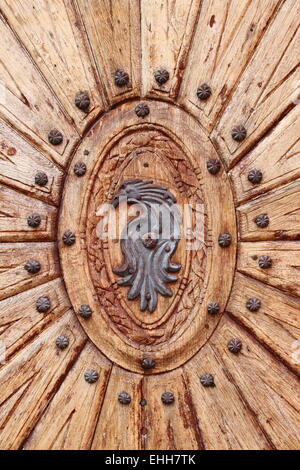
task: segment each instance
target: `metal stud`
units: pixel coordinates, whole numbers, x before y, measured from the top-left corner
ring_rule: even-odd
[[[212,374],[208,373],[205,373],[200,376],[200,383],[205,387],[214,387],[215,385],[214,381],[214,377]]]
[[[137,116],[143,118],[149,115],[150,111],[149,106],[145,103],[139,103],[135,108],[135,112]]]
[[[258,311],[259,310],[261,306],[261,302],[260,299],[256,298],[249,298],[246,304],[246,307],[249,311],[254,312]]]
[[[206,100],[211,96],[212,92],[211,87],[205,83],[203,84],[201,84],[197,89],[197,97],[201,100]]]
[[[41,217],[38,213],[34,213],[30,215],[29,215],[27,219],[27,223],[29,227],[33,228],[37,228],[40,225],[41,221]]]
[[[77,162],[74,166],[74,171],[75,175],[79,177],[83,176],[86,172],[87,168],[85,163],[83,162]]]
[[[145,370],[149,370],[154,369],[156,365],[155,360],[149,357],[146,357],[142,359],[141,363],[141,367]]]
[[[222,233],[224,234],[220,234],[218,240],[219,246],[223,248],[229,247],[231,245],[232,239],[231,235],[227,233]]]
[[[54,129],[50,131],[48,135],[48,139],[51,144],[56,146],[57,145],[61,144],[63,141],[63,137],[62,133],[58,130],[56,129]]]
[[[63,243],[67,246],[70,246],[74,244],[76,240],[76,236],[73,231],[67,230],[63,235],[62,239]]]
[[[169,80],[169,72],[165,69],[160,69],[156,71],[155,70],[154,76],[156,81],[159,85],[163,85],[165,83]]]
[[[92,315],[92,311],[89,305],[81,305],[78,311],[79,315],[84,318],[87,319],[91,317]]]
[[[142,238],[142,242],[145,247],[149,249],[151,249],[155,248],[158,242],[158,238],[152,233],[146,233]]]
[[[271,267],[272,265],[272,260],[270,256],[267,255],[263,255],[259,257],[258,263],[259,267],[263,269],[267,269]]]
[[[56,338],[56,344],[57,348],[63,350],[67,348],[69,344],[69,341],[67,337],[62,335]]]
[[[246,137],[247,136],[247,132],[246,128],[242,125],[240,125],[235,127],[234,127],[231,134],[233,139],[238,142],[242,142]]]
[[[218,174],[221,168],[221,164],[219,160],[211,158],[207,162],[207,170],[213,175],[214,175]]]
[[[242,347],[242,341],[238,338],[234,338],[229,341],[227,346],[229,351],[235,354],[237,354],[241,351]]]
[[[217,315],[220,311],[220,307],[219,303],[215,302],[210,302],[208,305],[207,310],[210,315]]]
[[[173,403],[174,403],[175,399],[174,393],[167,391],[161,395],[161,399],[164,404],[169,405]]]
[[[250,171],[248,174],[248,179],[253,185],[261,183],[263,176],[262,172],[258,169],[255,168],[251,170]]]
[[[88,92],[84,91],[86,92],[81,92],[76,95],[75,100],[75,104],[79,109],[83,111],[87,111],[90,105],[90,98]]]
[[[143,398],[140,402],[140,406],[141,406],[143,407],[147,405],[147,401],[144,399]]]
[[[115,73],[114,78],[116,86],[121,87],[127,86],[129,82],[129,76],[127,72],[126,72],[122,69],[117,69]]]
[[[131,400],[131,396],[126,392],[121,392],[118,396],[118,400],[121,404],[126,405],[130,404]]]
[[[50,297],[44,296],[46,297],[41,297],[37,299],[36,304],[36,308],[39,313],[45,313],[50,310],[51,306],[51,302],[49,298]]]
[[[40,263],[38,261],[34,260],[30,260],[28,261],[27,261],[24,267],[25,270],[30,274],[36,274],[40,271],[41,267]]]
[[[258,227],[261,228],[266,228],[269,224],[269,218],[267,214],[260,214],[255,218],[255,222]]]
[[[84,376],[85,381],[89,383],[89,384],[93,384],[94,383],[98,380],[99,376],[96,370],[89,369],[85,371]]]
[[[36,184],[42,187],[46,185],[47,185],[48,181],[48,177],[46,173],[42,171],[40,171],[36,173],[35,178],[35,184]]]

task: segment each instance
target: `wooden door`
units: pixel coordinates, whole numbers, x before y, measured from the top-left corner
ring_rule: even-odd
[[[300,346],[299,327],[300,299],[300,189],[299,0],[15,0],[0,0],[0,180],[0,349],[0,442],[3,449],[299,449],[299,383]],[[145,230],[150,208],[155,216],[151,230]],[[172,228],[168,235],[162,231],[168,217]],[[104,213],[108,206],[112,210],[113,224]],[[156,210],[158,204],[166,209],[162,217]],[[116,233],[109,233],[110,226],[117,227]]]

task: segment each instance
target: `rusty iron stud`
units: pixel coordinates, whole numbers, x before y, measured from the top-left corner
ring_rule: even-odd
[[[28,261],[27,261],[24,267],[25,270],[30,274],[36,274],[40,271],[41,267],[40,263],[38,261],[34,260],[30,260]]]
[[[248,179],[253,185],[261,183],[263,176],[262,172],[258,169],[255,168],[251,170],[250,171],[248,174]]]
[[[127,86],[129,83],[129,76],[127,72],[126,72],[122,69],[118,69],[115,71],[114,78],[116,86],[121,87]]]
[[[50,297],[45,296],[37,299],[36,304],[36,308],[39,313],[45,313],[49,311],[51,307],[51,302],[49,298]]]
[[[261,306],[261,302],[260,299],[256,298],[249,298],[246,304],[246,307],[249,311],[254,312],[258,311],[259,310]]]
[[[41,217],[38,213],[34,213],[30,215],[29,215],[27,219],[27,223],[29,227],[33,228],[37,228],[41,223]]]
[[[232,239],[231,235],[227,233],[222,233],[224,234],[220,234],[218,240],[219,246],[223,248],[229,247],[231,245]]]
[[[197,89],[197,97],[201,100],[206,100],[211,96],[212,92],[211,88],[208,84],[204,83],[205,84],[201,84]]]
[[[242,341],[238,338],[232,338],[228,343],[228,345],[227,346],[229,351],[235,354],[237,354],[241,351],[242,347]]]
[[[141,367],[145,370],[149,370],[154,369],[156,365],[155,360],[149,357],[146,357],[142,359],[141,363]]]
[[[139,103],[135,108],[135,112],[137,116],[143,118],[149,115],[150,111],[149,106],[145,103]]]
[[[48,135],[48,139],[51,144],[56,146],[57,145],[61,144],[63,141],[63,137],[62,133],[58,130],[56,129],[54,129],[50,131]]]
[[[79,315],[83,318],[87,319],[91,317],[92,315],[92,311],[89,305],[81,305],[78,311]]]
[[[220,311],[220,307],[219,303],[215,302],[210,302],[208,305],[207,310],[210,315],[217,315]]]
[[[221,164],[219,160],[217,159],[212,158],[207,161],[207,170],[213,175],[214,175],[218,174],[221,168]]]
[[[175,399],[174,393],[167,391],[161,395],[161,399],[164,404],[169,405],[173,403],[174,403]]]
[[[83,111],[87,111],[90,105],[90,98],[88,92],[84,91],[86,92],[80,92],[76,95],[75,100],[75,104],[79,109]]]
[[[140,402],[140,406],[141,406],[143,407],[147,405],[147,401],[144,399],[143,398]]]
[[[74,172],[76,176],[80,177],[84,175],[85,175],[87,168],[85,163],[83,162],[77,162],[74,166]]]
[[[242,125],[240,125],[235,127],[234,127],[231,134],[233,139],[238,142],[242,142],[246,137],[247,136],[247,132],[246,128]]]
[[[155,248],[158,242],[158,238],[152,233],[146,233],[142,238],[142,242],[145,247],[149,249],[151,249]]]
[[[126,392],[121,392],[118,396],[118,400],[122,405],[126,405],[130,404],[131,400],[131,396]]]
[[[67,337],[62,335],[56,338],[56,344],[57,348],[63,350],[67,348],[69,344],[69,341]]]
[[[93,384],[94,383],[98,380],[99,376],[96,370],[89,369],[85,371],[84,376],[85,381],[89,383],[89,384]]]
[[[205,373],[200,376],[200,383],[205,387],[214,387],[215,385],[214,381],[214,377],[212,374],[208,373]]]
[[[36,173],[35,178],[35,184],[36,184],[42,187],[47,185],[48,181],[48,177],[46,173],[42,171],[40,171]]]
[[[272,265],[272,260],[270,256],[267,255],[263,255],[259,257],[258,263],[259,267],[263,269],[267,269],[271,267]]]
[[[69,230],[67,230],[63,235],[62,239],[63,243],[67,246],[70,246],[74,244],[76,240],[76,236],[75,233]]]
[[[165,84],[169,79],[169,72],[165,69],[157,69],[159,70],[155,71],[154,76],[155,79],[158,84],[161,85]]]
[[[269,224],[269,218],[267,214],[260,214],[255,218],[255,222],[258,227],[261,228],[266,228]]]

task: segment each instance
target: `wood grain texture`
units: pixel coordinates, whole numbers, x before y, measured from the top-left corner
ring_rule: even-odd
[[[78,356],[85,343],[85,337],[71,311],[45,331],[31,344],[0,370],[0,435],[1,449],[19,449],[31,432],[50,400],[54,395]],[[65,335],[69,340],[69,347],[63,351],[59,351],[55,344],[56,336]]]
[[[93,62],[88,43],[80,16],[76,10],[76,2],[69,0],[53,0],[49,2],[45,0],[37,2],[33,0],[20,1],[15,0],[1,2],[1,10],[9,24],[17,34],[51,87],[55,95],[59,100],[68,114],[74,121],[79,132],[83,130],[95,116],[104,109],[103,97],[95,75],[95,66]],[[78,109],[74,104],[75,97],[79,91],[88,91],[91,101],[91,105],[87,113]]]
[[[141,0],[141,36],[142,58],[142,96],[153,96],[165,98],[176,98],[180,84],[185,68],[191,40],[197,19],[201,0],[175,0],[171,1],[155,0]],[[164,69],[168,71],[170,78],[165,84],[160,85],[155,81],[154,74],[159,69]]]
[[[83,21],[85,26],[99,75],[110,104],[132,97],[140,95],[140,56],[141,52],[140,37],[140,11],[139,0],[76,0]],[[116,86],[114,80],[115,71],[119,69],[124,70],[129,76],[129,82],[128,86],[120,87]]]
[[[99,412],[101,408],[110,374],[111,364],[99,352],[91,343],[87,343],[80,355],[65,379],[25,444],[24,450],[86,450],[90,448]],[[84,378],[84,372],[89,369],[97,370],[99,377],[96,383],[92,384],[87,383]]]
[[[234,384],[247,407],[249,412],[258,422],[270,446],[279,450],[290,449],[298,449],[300,444],[299,431],[300,420],[299,407],[299,383],[295,375],[290,372],[247,333],[227,318],[224,317],[216,333],[211,339],[211,346],[221,360],[229,380]],[[243,344],[242,351],[237,355],[231,353],[227,348],[227,343],[232,338],[240,338]]]
[[[251,60],[240,78],[239,83],[222,116],[212,136],[222,155],[227,164],[231,166],[236,162],[264,135],[280,120],[283,115],[296,105],[295,100],[299,91],[300,70],[298,62],[298,55],[296,51],[299,49],[300,34],[299,23],[299,13],[300,5],[291,0],[284,1],[281,7],[262,39]],[[237,125],[244,125],[247,130],[247,137],[241,144],[234,141],[231,136],[231,130]]]
[[[230,300],[227,306],[227,311],[239,321],[243,325],[262,343],[266,345],[271,350],[294,371],[298,373],[300,372],[297,350],[299,346],[300,334],[300,320],[299,316],[300,306],[300,302],[299,298],[291,296],[248,277],[237,273]],[[246,308],[246,304],[249,298],[258,298],[261,302],[261,308],[256,312],[251,312]]]
[[[19,293],[32,287],[34,287],[58,277],[60,272],[57,251],[54,243],[17,243],[13,244],[5,243],[0,243],[0,300]],[[35,260],[40,262],[41,266],[40,272],[36,274],[30,274],[23,268],[28,260]]]
[[[1,201],[0,216],[0,241],[37,241],[41,240],[48,241],[53,241],[56,237],[56,231],[55,227],[57,211],[54,207],[50,206],[45,203],[32,198],[12,190],[0,184],[0,197]],[[41,222],[39,226],[35,228],[28,227],[27,218],[34,213],[40,214]]]
[[[266,28],[281,1],[275,0],[264,2],[260,0],[249,1],[245,0],[226,0],[221,2],[213,0],[204,0],[201,4],[200,16],[184,73],[179,99],[180,103],[198,117],[208,131],[212,130],[217,120],[222,114],[226,105],[239,81],[241,75],[251,58],[256,48],[258,48]],[[212,90],[212,96],[206,101],[200,101],[196,94],[198,86],[204,83],[208,83]]]

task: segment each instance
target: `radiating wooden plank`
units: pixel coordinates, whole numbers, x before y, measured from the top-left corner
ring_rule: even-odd
[[[251,201],[242,206],[238,207],[237,212],[239,223],[241,240],[248,241],[283,239],[300,240],[300,181],[298,180],[293,183],[282,187],[278,191],[273,191]],[[256,217],[263,214],[267,214],[270,224],[266,227],[260,228],[256,223]]]
[[[201,121],[208,130],[212,129],[231,95],[245,67],[251,58],[262,37],[267,26],[281,1],[275,0],[264,2],[260,0],[254,0],[250,2],[246,0],[231,0],[219,1],[203,0],[202,6],[194,39],[184,74],[179,101],[194,114],[200,117]],[[212,88],[212,96],[206,101],[200,101],[196,93],[198,86],[205,82]]]
[[[295,106],[295,94],[299,88],[300,73],[298,52],[300,45],[300,34],[299,23],[300,5],[292,0],[286,0],[282,5],[276,16],[266,32],[247,67],[241,77],[237,88],[227,105],[218,125],[213,133],[213,138],[228,165],[231,166],[243,155],[268,131],[279,121],[283,114]],[[247,138],[241,143],[234,141],[231,136],[231,130],[237,125],[244,125],[247,130]]]
[[[23,1],[17,0],[9,1],[7,0],[1,3],[1,9],[9,24],[17,34],[36,63],[65,109],[74,121],[78,130],[83,131],[90,121],[103,109],[103,97],[95,75],[95,68],[89,48],[83,25],[80,16],[76,10],[76,4],[71,0],[42,0],[38,2],[34,0],[27,0]],[[75,106],[74,99],[79,91],[88,91],[91,100],[91,104],[88,113],[81,111]]]
[[[4,300],[0,301],[0,340],[5,347],[6,360],[25,345],[27,342],[39,334],[48,324],[57,320],[64,312],[70,308],[70,303],[63,283],[61,279],[54,280]],[[36,303],[40,297],[49,297],[51,304],[49,311],[42,313],[37,312]]]
[[[43,332],[33,343],[28,346],[11,361],[0,370],[0,443],[1,449],[18,449],[26,439],[34,427],[52,397],[67,374],[70,368],[77,358],[85,342],[85,336],[78,324],[73,312],[71,311],[52,326]],[[55,341],[58,335],[65,335],[69,340],[69,346],[64,350],[58,350]]]
[[[140,91],[140,11],[139,0],[76,0],[87,32],[99,75],[103,83],[110,102],[115,103],[123,99],[139,95]],[[129,81],[128,86],[117,87],[114,81],[114,74],[117,69],[123,69],[129,76]]]
[[[300,279],[299,275],[300,263],[300,244],[297,242],[281,242],[257,242],[256,243],[246,242],[241,243],[238,258],[237,269],[241,272],[264,282],[269,285],[273,286],[298,296],[300,295]],[[266,270],[259,267],[258,262],[260,257],[265,255],[271,257],[272,261],[272,266]]]
[[[300,118],[300,107],[296,106],[272,131],[269,135],[264,138],[257,146],[236,165],[230,172],[236,199],[238,202],[242,202],[260,194],[270,190],[299,177],[300,175],[299,159],[300,155],[300,140],[299,136]],[[254,168],[260,169],[263,174],[262,183],[255,185],[248,181],[248,172]]]
[[[196,449],[202,449],[203,445],[202,438],[195,412],[194,404],[192,402],[184,380],[182,368],[169,373],[145,377],[143,384],[143,397],[147,400],[147,404],[143,410],[144,415],[143,426],[144,431],[142,436],[144,449],[171,450]],[[162,403],[161,396],[165,391],[174,393],[175,399],[174,403],[167,405]]]
[[[142,95],[155,96],[168,96],[176,98],[185,66],[194,29],[198,16],[199,8],[201,3],[200,0],[174,0],[170,2],[166,2],[162,0],[141,0],[141,30],[142,52]],[[159,86],[154,77],[154,73],[161,69],[167,70],[170,78],[165,84]]]
[[[78,135],[73,126],[71,120],[63,111],[53,93],[48,86],[26,51],[10,28],[5,18],[0,11],[0,32],[1,36],[0,51],[1,56],[0,75],[1,88],[0,99],[0,116],[22,132],[22,134],[35,144],[42,148],[56,161],[64,166],[72,149],[78,140]],[[63,143],[55,147],[48,142],[48,135],[51,130],[58,128],[64,135]]]
[[[0,198],[1,202],[0,213],[0,241],[30,241],[45,240],[50,241],[55,239],[56,235],[56,225],[57,209],[42,202],[12,190],[0,184]],[[33,228],[28,225],[27,217],[35,213],[40,215],[41,221],[38,227]]]
[[[85,347],[40,420],[30,436],[24,447],[25,450],[86,450],[90,448],[99,412],[104,398],[111,367],[111,363],[99,353],[99,351],[89,342]],[[99,376],[97,382],[93,384],[87,383],[84,378],[85,371],[91,369],[96,370]]]
[[[0,299],[3,299],[51,280],[59,276],[60,272],[57,250],[55,244],[46,242],[44,243],[17,243],[13,244],[5,243],[0,243]],[[40,271],[36,274],[30,274],[23,268],[28,260],[35,260],[39,262],[41,266]]]
[[[279,450],[290,449],[288,450],[298,449],[300,444],[299,427],[300,423],[299,402],[299,382],[295,375],[287,370],[285,366],[278,361],[248,334],[224,316],[220,326],[211,339],[211,344],[215,352],[221,359],[228,378],[238,389],[251,414],[258,420],[270,444]],[[243,344],[242,351],[237,355],[230,352],[227,347],[227,343],[232,338],[240,338]]]
[[[227,375],[220,357],[216,353],[208,343],[199,353],[184,366],[185,377],[187,382],[188,395],[190,394],[196,410],[196,418],[201,428],[201,432],[205,449],[210,450],[256,450],[269,449],[270,445],[258,423],[255,417],[251,414],[238,390]],[[200,376],[205,373],[211,373],[215,378],[215,387],[211,388],[206,388],[201,385],[200,380]]]
[[[114,365],[111,373],[109,382],[107,387],[103,404],[99,417],[92,444],[92,449],[97,450],[139,450],[141,447],[140,435],[141,431],[141,407],[139,403],[141,399],[141,386],[142,376],[140,375],[128,372]],[[118,402],[118,395],[122,392],[127,392],[131,397],[131,403],[126,405]]]
[[[300,300],[250,278],[237,273],[229,303],[226,310],[250,330],[261,342],[265,344],[292,369],[296,372],[300,372],[300,364],[297,358],[297,348],[299,348],[300,332],[300,320],[299,316],[300,306]],[[249,298],[258,298],[261,302],[261,308],[256,312],[251,312],[246,308],[246,304]]]

